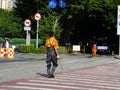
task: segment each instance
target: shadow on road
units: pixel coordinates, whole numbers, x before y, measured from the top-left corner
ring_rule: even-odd
[[[45,77],[47,77],[47,74],[41,73],[35,73],[38,75]]]
[[[91,55],[89,56],[85,57],[87,58],[92,58],[94,56]]]

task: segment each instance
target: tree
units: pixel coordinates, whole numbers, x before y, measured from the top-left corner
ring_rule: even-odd
[[[21,32],[21,28],[20,30],[21,25],[18,24],[20,20],[19,18],[15,17],[14,16],[13,12],[11,11],[6,10],[2,9],[0,9],[0,18],[1,16],[0,21],[0,37],[16,37],[20,36],[19,33]]]
[[[58,5],[55,9],[51,9],[48,5],[48,1],[40,0],[16,0],[15,6],[15,10],[17,15],[24,20],[26,18],[30,18],[32,21],[32,28],[31,33],[33,38],[34,37],[35,39],[36,29],[36,22],[34,19],[34,15],[37,11],[38,12],[40,13],[42,17],[40,21],[39,33],[39,37],[43,39],[47,38],[50,30],[55,30],[56,34],[57,32],[57,37],[60,38],[60,42],[64,44],[69,41],[73,43],[71,44],[77,44],[82,41],[84,42],[86,41],[95,35],[95,34],[100,35],[104,34],[104,36],[109,33],[111,36],[111,33],[115,35],[116,25],[116,13],[117,5],[120,4],[120,1],[118,0],[74,0],[76,1],[70,0],[66,0],[66,2],[67,6],[63,9],[59,8]],[[61,39],[60,37],[61,34]],[[115,31],[112,31],[113,30]]]
[[[39,35],[40,39],[41,39],[45,40],[48,36],[48,34],[52,29],[56,34],[57,38],[61,37],[60,36],[60,32],[62,32],[62,28],[60,27],[59,20],[60,16],[56,10],[57,10],[59,9],[54,9],[54,10],[49,7],[48,5],[48,1],[40,0],[33,0],[29,1],[25,0],[27,1],[23,0],[16,0],[14,10],[15,8],[16,14],[17,15],[24,20],[27,18],[31,19],[32,23],[31,28],[32,26],[31,34],[32,38],[35,38],[36,34],[35,36],[36,32],[36,20],[35,22],[34,17],[35,13],[39,12],[41,14],[42,18],[40,21],[39,30]]]
[[[105,34],[111,35],[111,33],[115,35],[116,30],[115,25],[116,27],[116,16],[117,12],[116,8],[120,3],[120,1],[118,0],[77,0],[75,1],[67,0],[67,5],[69,5],[65,8],[67,9],[66,14],[64,17],[63,24],[64,31],[63,31],[65,38],[67,35],[67,37],[66,41],[70,41],[69,40],[73,43],[77,44],[82,40],[84,42],[88,40],[96,34],[96,35],[100,35],[101,34],[105,36],[107,35]],[[66,40],[62,41],[65,42],[65,41]],[[75,39],[72,39],[73,38]]]
[[[14,3],[14,7],[13,7],[17,16],[19,16],[23,21],[27,18],[31,19],[31,18],[35,13],[37,10],[37,6],[38,8],[37,4],[38,3],[34,1],[36,0],[16,0]]]

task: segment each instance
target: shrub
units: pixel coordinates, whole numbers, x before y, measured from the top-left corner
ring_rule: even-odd
[[[45,46],[41,46],[38,48],[36,48],[34,44],[28,45],[23,44],[19,44],[18,46],[19,48],[19,52],[24,53],[28,53],[41,54],[45,54],[46,53],[46,49]],[[60,46],[58,50],[60,54],[66,54],[67,52],[67,51],[66,47],[62,46]]]
[[[10,44],[26,44],[26,39],[22,38],[6,38],[9,40]],[[38,43],[39,47],[41,45],[43,45],[43,40],[39,39],[38,38]],[[30,44],[36,44],[36,39],[30,39]],[[0,38],[0,42],[2,42],[2,38]]]
[[[59,49],[58,50],[60,54],[66,54],[67,52],[67,50],[65,46],[59,46]]]
[[[30,53],[34,51],[35,47],[33,44],[29,45],[21,44],[18,45],[19,49],[19,52],[26,53]]]

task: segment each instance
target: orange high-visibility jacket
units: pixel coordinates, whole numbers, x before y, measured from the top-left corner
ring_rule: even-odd
[[[58,45],[58,41],[54,38],[56,37],[51,37],[47,39],[45,43],[45,47],[48,47],[53,46],[54,48],[58,48],[59,46]]]

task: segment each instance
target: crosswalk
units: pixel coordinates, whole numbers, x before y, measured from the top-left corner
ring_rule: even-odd
[[[36,76],[25,79],[16,80],[2,83],[0,83],[0,90],[120,90],[120,64],[118,63],[110,63],[108,64],[98,65],[85,68],[73,70],[66,72],[56,73],[55,76],[57,77],[53,78],[47,78],[43,76],[38,75]]]

